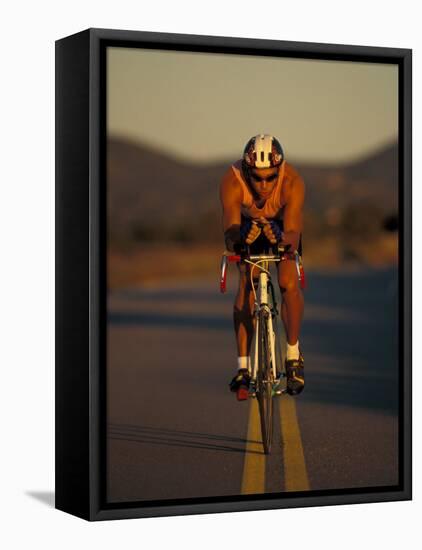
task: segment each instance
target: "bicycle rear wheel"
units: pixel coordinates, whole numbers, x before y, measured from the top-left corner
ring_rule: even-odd
[[[256,395],[259,407],[262,441],[265,454],[269,454],[271,450],[273,431],[273,408],[272,389],[274,380],[271,367],[268,334],[268,326],[267,313],[263,310],[259,313],[258,346],[258,352],[259,362],[257,374],[257,388]]]

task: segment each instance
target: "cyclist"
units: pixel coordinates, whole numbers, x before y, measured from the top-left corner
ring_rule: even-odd
[[[220,195],[223,211],[223,226],[226,249],[237,254],[245,244],[250,245],[251,253],[256,254],[262,253],[278,243],[290,245],[289,251],[301,253],[302,214],[305,192],[303,180],[293,166],[285,161],[283,150],[278,140],[274,136],[261,134],[251,138],[245,146],[242,158],[232,164],[223,177],[220,187]],[[304,302],[293,254],[289,254],[289,259],[277,263],[278,281],[282,296],[281,313],[287,337],[286,373],[287,377],[287,392],[292,395],[300,394],[304,387],[304,359],[299,347],[299,335],[304,306]],[[250,265],[242,262],[238,264],[239,274],[239,286],[234,305],[233,316],[237,343],[238,359],[238,371],[230,384],[231,391],[237,392],[238,399],[245,399],[248,392],[238,392],[239,388],[248,388],[251,374],[250,352],[254,327],[254,300],[250,279]],[[256,272],[255,286],[259,277]]]

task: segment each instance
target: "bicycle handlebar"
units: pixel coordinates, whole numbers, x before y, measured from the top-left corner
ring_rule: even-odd
[[[227,269],[228,263],[240,263],[242,260],[248,262],[255,262],[263,260],[270,261],[281,261],[285,259],[294,259],[295,261],[301,288],[305,290],[306,284],[305,275],[301,259],[296,250],[292,252],[289,250],[291,245],[285,245],[279,244],[277,247],[277,253],[269,254],[250,254],[250,249],[248,245],[238,254],[227,251],[223,253],[221,264],[220,291],[225,294],[226,288]]]
[[[272,253],[266,254],[250,254],[250,245],[244,245],[239,253],[234,253],[228,252],[224,253],[228,259],[229,262],[233,262],[237,263],[243,260],[250,260],[252,261],[268,259],[269,260],[281,259],[283,255],[289,252],[291,245],[278,243],[279,244],[272,245]]]
[[[283,255],[289,250],[291,244],[285,245],[278,244],[277,249],[278,254],[250,254],[250,248],[248,244],[241,250],[240,254],[229,252],[223,253],[221,265],[220,290],[223,294],[226,290],[226,285],[227,269],[228,263],[239,263],[242,261],[252,261],[252,262],[261,260],[276,261],[283,259]],[[275,249],[276,245],[272,248]]]

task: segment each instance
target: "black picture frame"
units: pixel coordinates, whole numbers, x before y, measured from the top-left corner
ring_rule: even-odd
[[[89,29],[57,41],[56,47],[56,508],[88,520],[98,520],[207,513],[404,500],[412,499],[411,425],[411,336],[412,332],[411,307],[412,291],[411,266],[412,64],[412,49],[341,45],[98,29]],[[105,160],[106,156],[105,107],[105,51],[108,46],[134,47],[184,51],[229,53],[264,56],[286,56],[298,58],[386,63],[397,64],[399,71],[399,212],[400,370],[399,404],[400,448],[400,483],[396,486],[286,494],[163,501],[138,502],[112,505],[105,502],[105,408],[106,256]]]

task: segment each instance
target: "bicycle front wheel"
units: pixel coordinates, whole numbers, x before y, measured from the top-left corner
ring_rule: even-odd
[[[258,346],[258,357],[259,361],[257,375],[257,382],[256,395],[259,406],[260,420],[263,446],[265,454],[269,454],[271,450],[272,439],[273,435],[273,401],[272,397],[273,377],[270,358],[268,323],[268,313],[263,310],[259,313]]]

